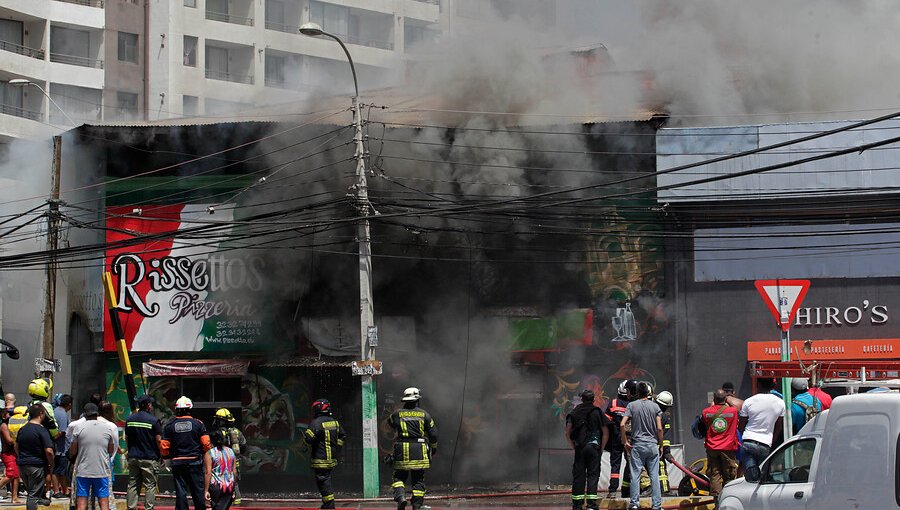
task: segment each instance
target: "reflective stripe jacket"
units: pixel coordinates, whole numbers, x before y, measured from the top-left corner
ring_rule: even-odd
[[[620,437],[620,427],[622,419],[627,408],[628,401],[616,398],[609,401],[604,413],[612,424],[610,431],[610,437],[607,444],[607,449],[611,448],[620,450],[623,448]]]
[[[430,459],[437,446],[438,437],[435,422],[428,412],[416,406],[412,408],[403,408],[393,413],[389,419],[389,423],[395,432],[396,436],[393,452],[393,468],[399,470],[413,470],[428,469],[430,465]]]
[[[344,443],[346,434],[336,419],[328,415],[317,415],[310,423],[304,434],[304,439],[311,449],[310,459],[311,467],[315,469],[331,469],[337,466],[337,458]]]
[[[188,416],[177,416],[166,423],[162,431],[162,439],[160,444],[162,457],[171,459],[173,465],[188,464],[201,462],[205,452],[212,448],[206,427],[201,421]]]
[[[671,414],[667,411],[662,413],[661,418],[663,429],[663,455],[667,456],[671,454],[671,440],[672,436],[671,423]]]

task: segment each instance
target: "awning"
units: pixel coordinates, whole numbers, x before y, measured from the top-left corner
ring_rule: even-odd
[[[206,377],[221,376],[240,377],[247,373],[250,362],[242,360],[207,360],[158,360],[143,363],[142,370],[144,376],[149,377],[177,376],[188,377]]]

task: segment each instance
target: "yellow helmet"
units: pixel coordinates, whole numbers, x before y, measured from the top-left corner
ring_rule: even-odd
[[[215,418],[232,424],[235,420],[231,412],[226,408],[219,408],[215,414]]]
[[[39,378],[31,381],[28,386],[28,393],[32,398],[39,399],[45,399],[49,398],[52,388],[52,380],[45,378]]]

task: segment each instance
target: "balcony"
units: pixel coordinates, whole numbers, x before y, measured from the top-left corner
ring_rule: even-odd
[[[239,16],[227,13],[220,13],[207,10],[206,13],[206,19],[216,21],[249,26],[253,26],[255,20],[251,17],[247,17]]]
[[[206,78],[215,80],[247,84],[254,84],[254,76],[246,74],[227,72],[223,72],[207,69],[205,71]]]
[[[99,59],[93,59],[85,57],[68,55],[56,53],[50,53],[50,61],[52,62],[66,64],[99,69],[103,69],[103,60]]]
[[[349,35],[340,35],[339,37],[348,44],[352,44],[388,50],[394,50],[394,43],[391,41],[386,41],[366,38]]]
[[[0,113],[41,122],[43,120],[43,116],[41,112],[32,111],[19,107],[4,104],[0,104]]]
[[[103,8],[104,6],[104,0],[57,0],[61,2],[76,4],[92,7]]]
[[[41,60],[45,59],[45,51],[41,49],[36,49],[5,41],[0,41],[0,50],[7,51]]]
[[[265,29],[272,30],[287,33],[299,33],[299,26],[292,25],[288,25],[272,21],[265,21]]]

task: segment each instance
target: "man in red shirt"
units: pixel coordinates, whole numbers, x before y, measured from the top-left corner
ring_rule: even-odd
[[[738,412],[736,408],[727,404],[725,390],[719,389],[714,392],[714,403],[703,410],[701,415],[706,428],[705,446],[707,453],[707,475],[710,480],[710,493],[716,498],[725,484],[735,478],[737,466],[736,454],[739,446],[736,436],[736,430],[738,423]]]

